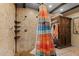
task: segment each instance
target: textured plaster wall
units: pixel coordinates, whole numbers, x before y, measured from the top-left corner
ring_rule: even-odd
[[[73,46],[79,47],[79,34],[74,34],[73,31],[73,19],[71,22],[71,42]],[[78,13],[74,13],[74,14],[67,16],[72,18],[74,17],[78,17],[77,16],[79,17],[79,11]]]
[[[15,8],[14,4],[7,4],[9,3],[5,4],[7,3],[3,4],[4,3],[0,4],[0,55],[6,55],[4,56],[9,55],[14,55],[15,53],[15,44],[14,35],[15,37],[14,31],[14,27],[15,13]]]
[[[71,22],[71,40],[72,46],[79,47],[79,34],[74,34],[73,31],[73,22],[74,18]],[[75,9],[74,9],[71,11],[64,14],[64,16],[71,17],[69,18],[79,17],[79,7]]]
[[[18,37],[19,35],[20,37],[21,38],[17,39],[17,51],[19,52],[31,50],[35,47],[34,46],[36,38],[36,32],[37,20],[36,16],[38,16],[38,12],[32,9],[28,8],[17,8],[17,21],[20,21],[21,23],[17,25],[22,27],[19,28],[17,29],[21,31],[18,33]],[[24,17],[27,16],[26,18]],[[26,33],[25,31],[26,29]],[[24,20],[24,18],[25,18],[25,19]]]

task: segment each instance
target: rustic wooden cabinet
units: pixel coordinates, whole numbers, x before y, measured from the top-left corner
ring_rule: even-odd
[[[57,48],[62,48],[66,47],[71,46],[71,18],[66,17],[62,16],[57,16],[59,17],[52,18],[51,21],[52,33],[53,39]]]

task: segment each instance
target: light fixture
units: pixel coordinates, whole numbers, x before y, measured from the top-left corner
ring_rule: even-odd
[[[53,5],[49,5],[49,8],[53,7],[51,6]]]
[[[64,9],[60,9],[61,13],[63,10]]]

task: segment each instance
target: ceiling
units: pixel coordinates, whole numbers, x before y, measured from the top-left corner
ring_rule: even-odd
[[[63,13],[71,10],[77,7],[79,7],[79,3],[44,3],[47,7],[47,8],[50,13]],[[17,8],[27,8],[25,7],[31,8],[37,10],[38,10],[41,3],[18,3],[16,4]]]

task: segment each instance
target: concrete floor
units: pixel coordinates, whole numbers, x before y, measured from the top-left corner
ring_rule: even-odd
[[[56,52],[57,56],[79,56],[79,47],[71,47],[73,46],[61,49],[57,49],[56,47]]]

